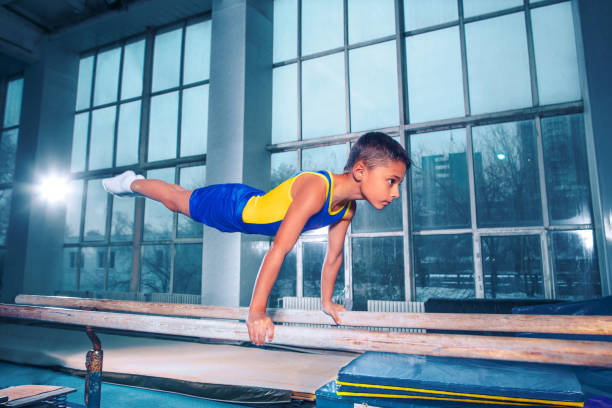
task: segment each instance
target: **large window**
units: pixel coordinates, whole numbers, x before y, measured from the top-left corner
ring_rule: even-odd
[[[382,130],[400,139],[415,163],[402,187],[402,197],[381,213],[360,202],[345,245],[345,260],[335,292],[350,297],[356,309],[365,311],[368,300],[425,300],[433,298],[551,298],[578,299],[601,295],[600,278],[594,246],[581,94],[571,5],[569,1],[521,1],[440,0],[432,3],[418,0],[274,0],[274,41],[272,137],[272,180],[275,185],[298,170],[326,169],[341,173],[351,142],[367,130]],[[283,283],[274,296],[317,296],[320,262],[318,247],[326,242],[326,230],[303,235],[280,275]]]
[[[156,32],[127,40],[120,45],[93,50],[83,55],[80,61],[71,168],[73,175],[71,198],[67,205],[62,291],[112,292],[167,293],[199,295],[201,291],[202,227],[184,216],[171,213],[158,203],[140,198],[116,198],[103,191],[101,179],[132,169],[141,174],[191,188],[204,185],[205,169],[211,27],[211,19],[199,18],[160,29]]]

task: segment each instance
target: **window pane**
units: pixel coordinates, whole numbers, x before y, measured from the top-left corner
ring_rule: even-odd
[[[425,301],[431,298],[449,298],[458,299],[475,297],[475,286],[473,268],[473,252],[471,235],[434,235],[430,236],[414,236],[415,264],[415,284],[417,301]]]
[[[297,75],[297,63],[273,69],[273,92],[272,115],[272,143],[279,143],[289,141],[297,140],[298,134],[297,128],[298,116],[298,99],[297,92],[298,88]]]
[[[152,91],[154,92],[178,86],[179,84],[180,63],[181,55],[182,29],[177,29],[166,33],[160,34],[155,37],[153,71]]]
[[[117,100],[117,93],[119,80],[119,71],[121,52],[121,48],[117,48],[98,54],[96,61],[95,83],[94,94],[94,105],[99,105],[112,102]]]
[[[6,259],[6,253],[7,251],[3,249],[0,249],[0,281],[2,281],[3,280],[5,259]]]
[[[349,44],[353,44],[365,41],[395,34],[395,13],[394,0],[380,0],[373,2],[370,0],[349,0],[348,5],[348,26]]]
[[[187,84],[203,80],[208,79],[210,75],[210,59],[211,37],[211,20],[208,20],[186,27],[185,38],[184,73],[183,74],[183,83]]]
[[[129,292],[132,272],[132,246],[119,246],[110,248],[110,260],[108,270],[107,291],[112,292]]]
[[[10,218],[11,201],[12,193],[12,189],[2,189],[0,192],[0,245],[6,245],[7,241],[7,235]]]
[[[404,0],[404,9],[405,29],[408,31],[452,21],[458,20],[457,0],[438,0],[425,2],[421,0]]]
[[[459,27],[452,27],[447,29],[434,31],[406,38],[406,56],[409,112],[410,123],[414,123],[463,116],[465,112],[459,36]]]
[[[296,248],[295,247],[287,254],[283,263],[276,281],[271,291],[268,304],[272,307],[278,307],[278,299],[285,296],[296,296]],[[269,244],[267,241],[261,243],[261,251],[266,253],[269,248]]]
[[[113,197],[112,221],[111,228],[111,241],[131,241],[133,238],[134,210],[135,198],[126,198]]]
[[[181,157],[206,153],[208,118],[208,107],[209,85],[204,85],[183,90],[182,96],[183,100],[182,107],[181,132],[181,140],[180,153]]]
[[[193,166],[193,167],[180,168],[180,185],[186,189],[191,190],[201,187],[205,185],[206,167],[204,166]],[[203,227],[201,223],[197,222],[186,216],[178,213],[177,237],[202,237],[203,231]]]
[[[178,111],[178,92],[173,92],[151,98],[151,106],[149,134],[148,157],[148,162],[159,160],[176,158],[177,129]]]
[[[170,263],[170,247],[165,245],[147,245],[142,247],[141,266],[141,271],[140,292],[149,293],[169,293]]]
[[[149,241],[154,240],[158,240],[171,239],[173,235],[173,213],[162,204],[153,200],[145,200],[144,230],[144,239]],[[175,183],[175,168],[165,168],[167,169],[152,170],[147,173],[147,179],[159,179],[171,184]]]
[[[344,37],[343,30],[343,0],[311,0],[302,2],[302,56],[342,46]]]
[[[552,235],[555,282],[556,288],[556,298],[571,300],[591,299],[602,295],[600,276],[596,256],[594,250],[593,230],[583,230],[581,231],[555,232]]]
[[[523,5],[523,0],[463,0],[464,10],[464,17],[469,17],[481,14],[484,14]]]
[[[472,131],[477,218],[479,226],[500,226],[537,225],[542,223],[535,129],[532,121],[525,121],[474,127]]]
[[[338,144],[340,145],[335,145],[306,149],[302,150],[302,170],[308,171],[329,170],[330,172],[339,174],[343,173],[344,166],[347,158],[346,145],[344,144]]]
[[[366,232],[380,232],[401,231],[403,227],[402,220],[403,220],[401,198],[397,198],[390,204],[382,210],[377,210],[364,200],[357,200],[357,210],[351,223],[352,231],[357,233]]]
[[[343,53],[336,53],[325,57],[304,61],[302,65],[302,121],[303,139],[346,133],[345,82]]]
[[[125,46],[124,51],[122,77],[121,98],[126,99],[142,95],[143,77],[144,54],[145,48],[145,41],[143,40]]]
[[[414,229],[468,228],[471,224],[465,128],[443,131],[410,135],[410,156],[413,161],[413,166],[410,171],[412,186],[412,208]]]
[[[4,117],[4,127],[10,127],[19,125],[20,121],[21,110],[23,91],[24,80],[21,78],[15,80],[9,81],[7,88]]]
[[[202,244],[185,244],[183,245],[176,245],[175,264],[173,283],[173,293],[192,294],[201,295],[202,265]]]
[[[367,300],[384,300],[401,301],[405,300],[405,282],[403,258],[403,237],[377,237],[375,238],[354,238],[352,242],[353,294],[353,310],[367,311]]]
[[[79,65],[79,72],[77,89],[76,110],[84,109],[90,106],[91,92],[93,69],[93,63],[94,57],[92,56],[81,59]]]
[[[69,193],[66,198],[66,220],[64,236],[64,242],[67,243],[79,242],[80,232],[83,188],[83,180],[75,180],[70,183]]]
[[[87,191],[85,215],[84,236],[84,240],[90,241],[95,240],[102,240],[105,238],[106,224],[107,201],[109,194],[104,190],[100,179],[93,179],[87,181]]]
[[[116,105],[111,107],[95,110],[92,113],[91,136],[89,150],[89,170],[92,170],[112,167],[114,140],[114,136],[116,113]]]
[[[89,112],[79,114],[75,115],[74,123],[72,147],[71,166],[71,171],[74,172],[85,171],[85,165],[87,145],[87,138],[89,122]]]
[[[135,101],[129,103],[120,105],[119,119],[117,141],[116,162],[116,166],[120,166],[138,163],[140,126],[141,101]]]
[[[465,28],[466,34],[467,56],[471,113],[476,114],[506,110],[531,106],[532,102],[524,12],[513,14],[467,24]]]
[[[14,175],[19,129],[16,128],[11,130],[3,132],[0,136],[0,183],[9,183],[13,181]]]
[[[321,272],[327,248],[327,242],[303,242],[303,297],[321,297]],[[332,297],[342,296],[344,289],[344,265],[342,264],[338,273]]]
[[[540,104],[548,104],[579,100],[581,96],[573,20],[571,7],[571,1],[550,6],[532,9],[532,20],[539,99]]]
[[[552,224],[588,224],[592,222],[587,158],[585,143],[584,122],[581,114],[567,116],[542,118],[542,138],[546,179],[548,203],[550,220]]]
[[[275,153],[271,155],[271,189],[277,186],[297,172],[297,151],[287,151],[289,152]]]
[[[351,128],[352,132],[364,130],[395,126],[399,125],[398,93],[395,40],[349,51],[350,100],[351,114]]]
[[[528,236],[509,236],[501,237],[486,236],[482,237],[483,265],[485,298],[544,298],[543,276],[541,259],[540,240],[539,234]]]
[[[80,272],[79,291],[103,291],[105,288],[105,277],[106,255],[107,250],[105,246],[100,248],[82,248],[83,259],[84,261]]]
[[[277,62],[291,59],[297,57],[297,0],[274,0],[273,40],[273,62]]]
[[[61,283],[60,288],[63,290],[77,290],[77,267],[79,256],[79,248],[64,248],[63,253],[62,270]]]

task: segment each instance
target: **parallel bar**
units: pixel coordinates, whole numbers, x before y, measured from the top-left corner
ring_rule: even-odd
[[[469,358],[480,358],[590,366],[612,367],[612,342],[576,341],[549,339],[440,334],[425,334],[389,332],[370,332],[366,330],[330,328],[317,328],[290,326],[277,326],[272,344],[344,350],[358,352],[370,350],[377,351]],[[91,311],[47,307],[0,304],[0,317],[50,322],[72,325],[182,336],[241,341],[249,341],[245,323],[217,320],[210,320]]]
[[[605,335],[612,335],[612,316],[575,316],[539,315],[479,314],[367,312],[344,312],[340,314],[342,325],[360,327],[391,327],[445,330],[517,332]],[[75,308],[93,308],[100,310],[173,316],[198,317],[237,320],[246,320],[249,308],[241,308],[179,304],[127,301],[49,296],[17,295],[15,302],[21,304]],[[270,309],[269,313],[273,321],[278,323],[283,322],[314,324],[335,324],[331,318],[320,311],[277,309]]]

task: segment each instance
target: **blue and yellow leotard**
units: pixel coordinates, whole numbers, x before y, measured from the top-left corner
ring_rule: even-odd
[[[327,184],[327,195],[326,200],[321,210],[308,219],[303,231],[312,230],[333,224],[343,219],[350,207],[350,201],[338,210],[332,212],[331,206],[333,194],[333,179],[330,171],[317,171],[315,172],[300,172],[294,175],[267,193],[243,184],[223,184],[213,185],[194,190],[190,198],[189,206],[191,218],[204,224],[226,232],[239,232],[274,236],[277,232],[292,201],[291,189],[295,180],[303,174],[312,174],[323,178]]]

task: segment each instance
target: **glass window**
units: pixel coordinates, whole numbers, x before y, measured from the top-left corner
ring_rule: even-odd
[[[185,32],[185,49],[184,62],[183,83],[187,84],[208,79],[210,75],[210,61],[211,39],[211,20],[208,20],[187,26]]]
[[[410,122],[413,123],[464,116],[465,112],[459,36],[459,27],[451,27],[447,29],[434,31],[406,38],[406,57],[409,115]]]
[[[579,100],[581,97],[576,46],[571,2],[565,2],[550,6],[537,8],[532,10],[532,20],[539,100],[540,104],[548,104]]]
[[[274,188],[297,172],[297,151],[287,151],[289,152],[276,153],[271,155],[271,188]]]
[[[601,281],[594,249],[593,230],[552,232],[553,255],[556,295],[557,299],[575,300],[590,299],[602,295]]]
[[[307,55],[339,47],[343,45],[344,32],[343,27],[343,0],[311,0],[302,2],[302,55]]]
[[[584,122],[581,114],[553,117],[542,119],[542,138],[546,179],[549,215],[551,224],[588,224],[592,222],[587,158],[585,143]]]
[[[73,247],[68,247],[63,250],[62,272],[60,288],[63,290],[77,290],[78,266],[80,256],[80,252],[79,248]]]
[[[297,82],[297,63],[273,69],[273,90],[272,113],[272,143],[279,143],[296,140],[298,136],[298,98],[297,93],[298,89]]]
[[[71,171],[74,172],[85,171],[85,166],[87,147],[87,139],[89,123],[89,112],[79,114],[75,115],[73,134],[71,165]]]
[[[150,162],[160,160],[176,158],[177,129],[178,113],[178,92],[173,92],[151,97],[151,107],[149,131],[148,160]]]
[[[104,240],[106,235],[106,224],[107,202],[109,195],[103,188],[101,181],[101,179],[92,179],[87,181],[87,190],[85,214],[84,235],[84,240],[91,241],[100,240]]]
[[[410,135],[410,156],[413,162],[410,172],[412,187],[412,201],[413,225],[415,230],[453,228],[466,228],[471,225],[468,172],[466,149],[466,138],[465,129],[454,129],[443,131],[416,134]]]
[[[173,280],[173,293],[191,294],[200,295],[202,283],[202,274],[198,272],[202,271],[202,244],[183,244],[176,245],[175,264]]]
[[[544,289],[541,256],[540,239],[539,235],[525,235],[521,236],[482,236],[482,251],[485,297],[490,298],[544,298]]]
[[[351,130],[355,132],[365,130],[395,126],[399,125],[398,90],[395,40],[349,51],[350,104],[351,110]]]
[[[458,20],[457,0],[438,0],[425,2],[421,0],[404,0],[404,13],[405,29],[408,31]]]
[[[111,230],[111,241],[131,241],[133,237],[134,213],[135,198],[120,197],[122,198],[113,197],[112,219]]]
[[[106,247],[86,247],[81,249],[84,263],[81,266],[79,278],[79,291],[103,291],[105,287]]]
[[[470,101],[472,114],[478,114],[527,107],[532,105],[529,67],[524,13],[521,12],[467,24],[465,28]]]
[[[140,126],[141,101],[136,101],[120,105],[116,155],[116,166],[120,166],[134,164],[138,163]]]
[[[274,0],[273,40],[273,61],[277,62],[296,58],[297,54],[297,0]]]
[[[533,121],[516,122],[474,127],[472,131],[474,171],[478,226],[504,226],[537,225],[542,223],[535,129]]]
[[[0,135],[0,183],[11,183],[14,177],[17,148],[19,129],[15,128],[10,130],[2,132]]]
[[[121,99],[126,99],[141,96],[143,85],[143,75],[144,61],[145,41],[142,40],[137,42],[129,44],[124,47],[123,65],[122,72],[121,95]]]
[[[22,77],[8,82],[5,104],[4,111],[4,119],[3,123],[5,128],[19,125],[20,121],[23,91],[24,81]]]
[[[172,239],[173,235],[173,220],[174,216],[172,212],[159,202],[152,200],[145,200],[144,230],[144,240],[151,241]],[[159,179],[171,184],[175,183],[175,168],[167,168],[165,169],[152,170],[147,173],[147,179]]]
[[[376,209],[364,200],[358,200],[356,205],[357,209],[351,224],[352,231],[356,233],[373,232],[378,232],[401,231],[403,227],[402,220],[403,220],[401,198],[398,198],[382,210]]]
[[[110,259],[108,269],[107,288],[106,290],[110,292],[130,292],[132,273],[132,246],[115,246],[110,248]]]
[[[344,60],[343,53],[337,53],[323,57],[305,61],[302,65],[302,125],[303,139],[307,139],[344,133],[346,129],[346,112],[345,93]]]
[[[208,121],[208,102],[209,84],[199,86],[186,89],[182,92],[181,134],[180,151],[181,157],[206,153]]]
[[[206,172],[206,166],[193,166],[191,167],[185,167],[180,169],[180,184],[183,188],[191,190],[205,186]],[[182,237],[202,237],[203,229],[202,224],[182,214],[178,214],[177,232],[177,236]],[[184,293],[191,293],[189,292],[181,292]]]
[[[114,144],[114,137],[116,114],[116,106],[111,106],[106,108],[94,110],[92,114],[91,136],[89,150],[89,170],[92,170],[112,167]]]
[[[79,241],[80,235],[81,216],[83,193],[83,180],[73,180],[70,184],[68,196],[66,198],[66,220],[64,236],[64,243],[74,243]]]
[[[154,92],[179,86],[181,55],[182,29],[177,29],[172,31],[156,35],[154,49],[153,68],[152,91]]]
[[[119,72],[121,53],[121,48],[119,47],[98,54],[96,60],[96,67],[94,93],[94,105],[96,106],[112,102],[117,100],[117,96]]]
[[[92,77],[93,75],[93,65],[94,57],[92,56],[80,59],[79,68],[78,83],[77,87],[76,110],[84,109],[90,107]]]
[[[296,260],[296,245],[294,248],[287,254],[279,272],[277,279],[271,291],[268,303],[270,307],[277,307],[279,299],[285,296],[296,296],[297,287],[296,270],[297,261]],[[259,249],[262,260],[269,247],[269,241],[260,242]]]
[[[145,245],[142,247],[141,262],[141,271],[140,292],[147,293],[169,293],[170,271],[170,246],[166,245]]]
[[[353,310],[367,311],[367,300],[382,300],[401,301],[405,300],[404,261],[403,237],[377,237],[373,238],[352,238],[353,300]]]
[[[395,34],[395,13],[394,0],[378,0],[374,2],[370,0],[348,0],[348,36],[349,44],[353,44]]]
[[[464,12],[464,17],[471,17],[476,15],[489,13],[493,12],[523,5],[523,0],[463,0]]]
[[[347,157],[346,146],[345,144],[339,144],[337,145],[333,145],[308,149],[304,149],[302,153],[302,170],[312,171],[323,170],[327,170],[333,173],[342,174]]]
[[[303,297],[321,297],[321,273],[323,264],[327,249],[327,242],[303,242]],[[342,296],[344,288],[344,266],[342,263],[336,279],[332,297]]]
[[[0,245],[6,245],[7,241],[7,235],[10,218],[11,199],[12,195],[12,189],[0,189]]]
[[[448,298],[459,299],[475,297],[475,285],[473,269],[473,260],[472,237],[468,234],[460,235],[438,235],[414,236],[415,269],[414,274],[415,278],[416,296],[416,301],[425,301],[431,298]]]

